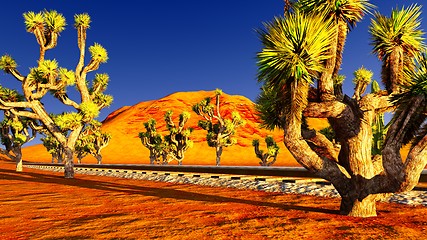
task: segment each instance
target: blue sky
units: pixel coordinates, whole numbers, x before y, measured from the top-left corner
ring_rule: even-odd
[[[38,58],[38,46],[33,35],[25,31],[22,14],[27,11],[56,10],[66,17],[68,25],[61,34],[57,49],[47,52],[46,59],[56,59],[62,67],[74,69],[77,62],[78,54],[75,29],[73,27],[73,15],[79,13],[88,13],[92,18],[92,23],[88,33],[88,45],[99,42],[109,51],[109,61],[100,67],[99,73],[109,73],[111,81],[107,92],[115,97],[112,107],[103,110],[99,119],[103,119],[111,112],[125,105],[133,105],[142,101],[157,99],[178,91],[212,90],[219,87],[226,93],[243,95],[252,100],[256,100],[260,86],[256,80],[257,69],[255,56],[262,48],[255,29],[262,27],[262,22],[270,21],[273,17],[283,14],[283,0],[221,0],[211,1],[189,0],[180,1],[166,0],[123,0],[119,1],[47,0],[30,1],[26,0],[4,1],[0,10],[0,17],[2,24],[2,34],[0,38],[0,54],[11,54],[19,64],[19,71],[26,74],[29,68],[35,66]],[[341,73],[347,76],[345,86],[345,93],[352,95],[352,73],[362,65],[374,71],[374,79],[380,80],[380,63],[372,53],[368,31],[371,16],[369,14],[348,36]],[[402,0],[376,0],[370,2],[378,6],[377,10],[389,16],[392,8],[406,6],[420,1]],[[16,81],[4,73],[0,73],[0,83],[5,86],[16,87]],[[51,111],[59,112],[64,110],[61,105],[52,104]],[[55,99],[47,98],[47,102],[55,102]],[[426,29],[425,21],[421,28]],[[425,12],[422,17],[427,20]]]

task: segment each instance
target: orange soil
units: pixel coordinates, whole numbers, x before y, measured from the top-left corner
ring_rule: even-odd
[[[205,187],[194,185],[165,183],[94,176],[77,175],[75,179],[63,179],[62,174],[31,169],[27,169],[22,173],[15,173],[14,164],[9,161],[0,160],[0,239],[154,239],[236,239],[423,239],[427,233],[427,208],[395,204],[378,203],[378,217],[363,219],[338,215],[339,199],[324,198],[289,194],[271,193],[223,188]]]

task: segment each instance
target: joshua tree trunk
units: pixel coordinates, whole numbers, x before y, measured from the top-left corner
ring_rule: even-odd
[[[16,172],[22,172],[23,170],[23,166],[22,155],[21,146],[17,147],[17,146],[13,148],[13,151],[15,155],[16,167]]]
[[[101,154],[97,154],[95,157],[97,160],[97,164],[102,164],[102,155]]]
[[[221,146],[217,146],[216,149],[216,166],[220,166],[220,161],[223,149],[223,147]]]
[[[74,178],[74,164],[73,155],[74,157],[73,151],[71,148],[67,147],[64,150],[65,155],[64,164],[64,174],[65,178]]]

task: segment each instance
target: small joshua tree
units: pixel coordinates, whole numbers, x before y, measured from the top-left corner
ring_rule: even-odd
[[[151,119],[147,122],[143,124],[146,130],[145,132],[140,132],[139,135],[139,139],[140,137],[142,143],[145,147],[149,149],[150,154],[149,156],[150,160],[150,164],[154,164],[155,162],[159,162],[160,158],[165,156],[166,155],[165,146],[162,136],[158,133],[157,134],[156,123],[155,119]]]
[[[4,154],[16,162],[16,172],[22,172],[23,168],[22,163],[22,145],[34,139],[36,135],[36,131],[37,125],[34,120],[25,117],[21,117],[14,115],[11,111],[7,110],[3,110],[4,114],[3,120],[0,124],[0,134],[1,142],[5,147],[5,149],[0,149],[0,152]],[[15,91],[0,86],[0,96],[2,100],[7,101],[12,101],[22,99],[23,97]]]
[[[274,140],[272,136],[266,136],[265,140],[267,147],[267,152],[264,153],[264,151],[259,149],[260,144],[258,139],[254,139],[252,143],[252,146],[254,146],[255,153],[256,155],[260,160],[259,164],[262,166],[269,166],[273,165],[276,161],[278,153],[280,148]]]
[[[167,128],[170,134],[164,137],[165,142],[168,147],[168,155],[172,158],[178,161],[178,165],[182,165],[182,160],[183,162],[185,152],[191,147],[193,146],[193,141],[190,140],[190,135],[193,130],[192,128],[183,128],[190,117],[190,113],[186,112],[181,113],[179,117],[179,122],[176,126],[172,120],[172,116],[173,112],[168,110],[165,115],[165,120]]]
[[[201,120],[197,123],[200,127],[208,132],[206,137],[208,146],[215,147],[216,151],[216,165],[219,166],[222,153],[224,147],[228,147],[233,145],[237,143],[237,139],[233,138],[233,134],[234,135],[237,128],[245,124],[245,120],[242,120],[238,112],[232,112],[232,119],[225,119],[221,116],[220,109],[220,97],[223,92],[219,88],[215,92],[215,105],[210,104],[211,98],[207,98],[196,104],[192,107],[193,111],[200,116],[204,118],[204,120]]]
[[[43,145],[51,156],[52,156],[52,161],[50,162],[54,163],[56,159],[58,163],[62,163],[64,158],[64,152],[62,147],[60,143],[51,135],[47,132],[44,132],[45,137],[41,138]]]
[[[76,150],[78,161],[80,164],[82,159],[89,154],[93,156],[97,159],[97,164],[102,164],[102,159],[101,150],[106,147],[111,139],[111,134],[102,132],[101,129],[102,124],[98,121],[94,120],[89,124],[86,127],[79,137],[76,144]]]
[[[32,141],[36,136],[37,131],[35,125],[31,119],[16,116],[10,113],[6,112],[3,120],[0,124],[1,132],[1,142],[5,147],[5,149],[0,149],[1,152],[16,162],[16,172],[23,172],[22,151],[22,146],[26,143]]]
[[[361,96],[366,90],[367,86],[371,83],[372,79],[373,73],[372,71],[368,70],[362,66],[362,67],[355,71],[354,73],[354,77],[353,82],[355,85],[354,93],[353,98],[357,99],[355,100],[360,100]]]

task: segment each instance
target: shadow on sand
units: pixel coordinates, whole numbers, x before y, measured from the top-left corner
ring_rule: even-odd
[[[78,188],[94,189],[98,190],[109,191],[147,196],[162,198],[169,198],[181,200],[198,201],[217,203],[235,203],[277,208],[284,210],[295,210],[331,214],[339,214],[338,210],[327,209],[299,206],[292,203],[289,204],[285,203],[276,203],[228,197],[200,193],[190,192],[174,189],[158,187],[151,187],[137,186],[119,183],[106,182],[84,179],[75,178],[73,179],[66,179],[62,176],[48,174],[44,174],[32,172],[23,172],[19,173],[9,169],[0,168],[0,181],[13,181],[30,182],[71,186]]]

